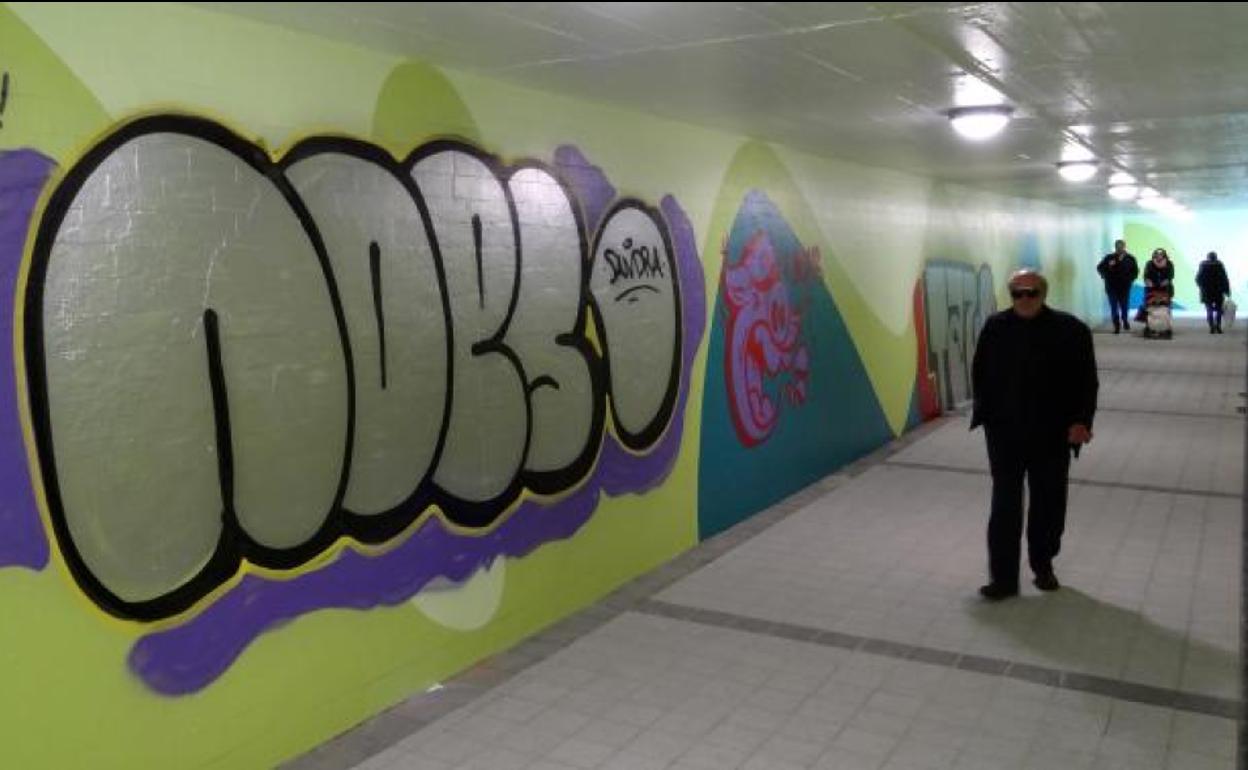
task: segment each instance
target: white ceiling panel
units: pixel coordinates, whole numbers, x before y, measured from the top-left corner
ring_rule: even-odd
[[[1114,168],[1130,170],[1192,206],[1248,204],[1248,3],[714,3],[202,3],[198,5],[538,88],[781,142],[813,153],[848,158],[947,180],[1077,205],[1104,203],[1104,180]],[[967,144],[951,134],[944,112],[955,105],[955,82],[971,73],[994,86],[1016,107],[1016,118],[1002,136],[985,144]],[[1081,142],[1107,165],[1097,181],[1073,186],[1058,179],[1054,166],[1068,141]]]

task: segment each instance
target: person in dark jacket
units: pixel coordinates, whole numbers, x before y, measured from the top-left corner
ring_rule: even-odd
[[[1206,309],[1210,333],[1222,333],[1221,327],[1224,301],[1231,293],[1229,282],[1224,266],[1218,259],[1216,252],[1211,251],[1200,265],[1195,279],[1200,291],[1200,298]]]
[[[1172,298],[1174,293],[1173,283],[1174,273],[1174,267],[1165,248],[1155,248],[1150,259],[1146,264],[1144,270],[1144,283],[1146,296],[1150,291],[1162,292],[1167,298]]]
[[[1165,248],[1157,248],[1152,251],[1151,257],[1145,264],[1143,274],[1144,291],[1143,300],[1137,312],[1137,320],[1146,322],[1145,336],[1150,336],[1152,332],[1147,325],[1149,305],[1163,305],[1169,308],[1174,292],[1173,281],[1174,267]]]
[[[1114,244],[1115,250],[1101,259],[1097,266],[1097,270],[1104,282],[1110,306],[1111,317],[1115,334],[1120,333],[1120,327],[1129,331],[1128,308],[1130,289],[1139,274],[1138,264],[1133,255],[1126,251],[1126,243],[1122,240],[1116,240]]]
[[[973,409],[971,427],[984,426],[993,486],[988,536],[990,582],[979,590],[982,596],[994,602],[1019,593],[1020,546],[1023,524],[1023,483],[1026,476],[1030,494],[1027,528],[1028,555],[1036,587],[1047,592],[1060,588],[1052,563],[1060,548],[1066,514],[1068,471],[1072,452],[1091,440],[1099,386],[1091,330],[1078,318],[1046,306],[1047,280],[1035,270],[1017,270],[1007,282],[1013,306],[988,318],[981,332],[973,361]]]

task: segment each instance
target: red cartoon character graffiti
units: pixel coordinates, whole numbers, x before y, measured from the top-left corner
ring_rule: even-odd
[[[809,354],[802,338],[802,313],[794,302],[774,248],[766,233],[760,230],[748,239],[737,262],[729,266],[726,253],[721,287],[727,314],[724,363],[729,407],[738,439],[748,448],[760,444],[770,436],[779,418],[780,406],[765,384],[788,373],[779,389],[790,406],[801,406],[807,398],[810,372]],[[809,281],[819,274],[819,255],[816,249],[803,249],[793,259],[794,281]]]

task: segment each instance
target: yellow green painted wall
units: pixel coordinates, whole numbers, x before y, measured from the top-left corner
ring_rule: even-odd
[[[703,415],[703,398],[722,363],[707,358],[724,245],[746,194],[759,190],[771,200],[802,243],[820,249],[822,283],[842,317],[889,432],[896,436],[912,423],[918,345],[912,298],[927,259],[989,266],[999,278],[1020,264],[1040,265],[1054,277],[1053,303],[1093,320],[1103,305],[1091,260],[1111,237],[1101,218],[1039,203],[1001,197],[624,110],[555,96],[186,6],[167,4],[73,5],[12,3],[0,6],[0,68],[10,74],[10,93],[0,128],[0,153],[35,152],[48,163],[47,180],[33,213],[35,225],[52,191],[97,140],[140,116],[169,113],[204,117],[267,149],[273,161],[306,136],[324,134],[364,139],[398,158],[432,140],[454,136],[511,163],[529,159],[550,163],[559,147],[574,147],[609,178],[619,197],[634,197],[656,207],[669,194],[688,217],[702,269],[704,327],[689,365],[675,462],[654,488],[599,497],[592,514],[572,537],[544,544],[520,558],[499,558],[464,582],[432,588],[388,607],[313,610],[262,631],[220,674],[186,695],[163,694],[135,671],[135,647],[146,635],[206,623],[227,594],[251,580],[287,581],[293,588],[351,554],[383,552],[343,539],[317,559],[284,573],[245,566],[222,587],[184,612],[154,623],[114,618],[84,592],[58,549],[38,477],[25,396],[10,405],[24,419],[24,430],[9,437],[31,467],[30,489],[0,488],[7,500],[32,495],[40,507],[27,524],[46,539],[46,556],[0,561],[0,689],[0,765],[8,767],[265,767],[293,756],[533,633],[696,544],[704,419],[727,420],[727,415]],[[34,229],[19,233],[14,259],[31,260]],[[21,355],[20,323],[15,323],[12,357]],[[0,163],[0,202],[11,191]],[[527,492],[521,500],[548,501]]]

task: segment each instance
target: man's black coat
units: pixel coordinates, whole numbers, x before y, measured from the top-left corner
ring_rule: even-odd
[[[1043,442],[1064,440],[1070,426],[1079,422],[1091,430],[1096,407],[1099,384],[1091,333],[1086,324],[1069,314],[1044,306],[1035,318],[1023,319],[1010,309],[992,315],[984,325],[973,359],[973,400],[972,428],[982,424],[997,430],[1025,435]]]

